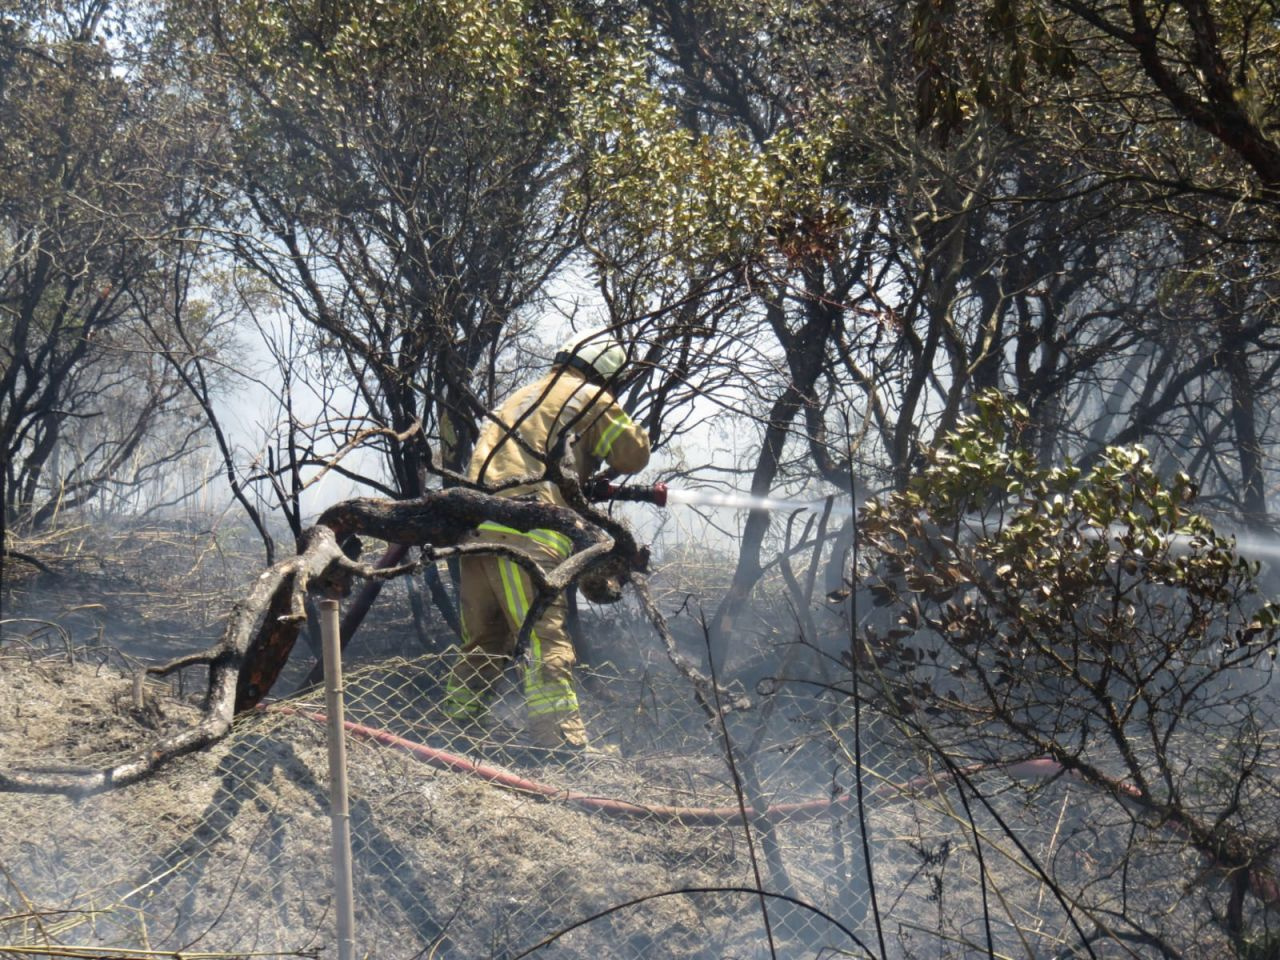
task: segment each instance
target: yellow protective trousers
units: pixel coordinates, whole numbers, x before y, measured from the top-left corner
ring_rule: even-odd
[[[528,574],[514,560],[497,556],[466,556],[460,561],[461,583],[462,642],[446,683],[446,713],[459,722],[483,718],[495,685],[514,650],[520,629],[536,594]],[[539,746],[586,746],[586,734],[573,684],[574,649],[566,627],[567,603],[559,595],[539,618],[530,637],[524,683],[529,737]],[[482,523],[469,543],[485,542],[508,545],[534,557],[544,570],[549,570],[571,554],[571,542],[557,531],[540,529],[524,532],[495,523]]]

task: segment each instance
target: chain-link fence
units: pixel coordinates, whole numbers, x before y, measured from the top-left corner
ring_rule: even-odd
[[[719,958],[865,956],[1124,956],[1143,955],[1222,956],[1227,949],[1205,892],[1220,881],[1167,824],[1144,823],[1120,805],[1042,767],[933,771],[892,724],[866,706],[858,712],[844,680],[821,660],[788,659],[790,673],[749,690],[751,705],[714,722],[681,677],[662,663],[582,671],[582,701],[599,755],[567,762],[525,743],[518,685],[512,678],[485,726],[461,731],[439,713],[445,661],[427,658],[381,662],[349,673],[346,685],[358,955],[375,957]],[[0,954],[219,956],[332,954],[334,936],[323,697],[317,692],[243,718],[215,748],[177,760],[147,781],[87,798],[0,793]],[[157,687],[137,702],[129,679],[109,657],[8,649],[0,682],[0,763],[6,769],[94,767],[197,715],[197,704]]]

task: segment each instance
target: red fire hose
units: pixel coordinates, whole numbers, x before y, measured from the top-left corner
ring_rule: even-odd
[[[620,818],[658,818],[686,825],[716,826],[741,821],[744,812],[739,806],[701,807],[646,805],[593,795],[524,778],[502,768],[481,763],[365,725],[346,720],[344,727],[356,738],[401,750],[433,766],[470,775],[509,789],[575,805],[580,808]],[[761,812],[746,810],[751,819],[805,821],[828,815],[838,815],[854,808],[857,800],[852,794],[842,793],[832,797],[771,805]],[[998,771],[1018,779],[1043,780],[1066,772],[1058,762],[1045,758],[1005,764],[975,764],[957,771],[960,777],[982,772]],[[869,791],[868,798],[883,800],[912,795],[939,793],[951,777],[921,776],[901,784],[882,780]],[[1250,887],[1262,903],[1273,909],[1280,909],[1280,881],[1257,869],[1250,875]],[[283,714],[300,716],[322,725],[327,721],[324,714],[273,703],[268,709]],[[1117,782],[1117,793],[1139,796],[1135,787]],[[1170,829],[1181,829],[1178,823],[1166,823]]]
[[[476,762],[441,749],[407,739],[387,731],[346,720],[344,726],[354,737],[400,750],[436,767],[468,774],[506,788],[572,804],[582,808],[625,818],[658,818],[689,825],[718,825],[742,820],[742,810],[738,806],[698,807],[639,804],[556,787],[522,777],[502,768]],[[754,819],[802,821],[841,813],[853,808],[857,799],[847,792],[829,798],[774,804],[760,812],[746,811]],[[941,789],[936,778],[923,776],[901,784],[885,781],[875,786],[869,794],[873,797],[883,799],[907,793],[931,793]],[[1031,760],[999,767],[1002,771],[1018,778],[1040,779],[1061,771],[1058,765],[1048,760]],[[319,724],[327,722],[324,714],[277,704],[268,708],[275,712],[303,717]],[[974,773],[986,767],[976,766],[965,772]]]

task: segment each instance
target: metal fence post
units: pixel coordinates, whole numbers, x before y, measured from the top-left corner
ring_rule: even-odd
[[[354,960],[354,896],[344,728],[344,714],[339,617],[339,601],[325,598],[319,602],[324,665],[329,757],[332,851],[339,960]]]

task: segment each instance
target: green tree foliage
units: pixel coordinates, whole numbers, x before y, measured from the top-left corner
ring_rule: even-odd
[[[232,160],[222,173],[241,206],[229,223],[236,255],[273,285],[283,309],[307,322],[313,368],[333,370],[356,394],[368,420],[339,428],[338,446],[368,423],[404,435],[417,423],[442,446],[446,464],[465,464],[478,417],[494,397],[501,371],[497,360],[576,242],[574,215],[561,202],[567,170],[567,105],[574,87],[588,82],[593,52],[592,31],[569,4],[511,1],[491,4],[375,2],[281,4],[256,0],[205,0],[176,8],[203,23],[190,43],[191,64],[206,94],[228,118]],[[414,494],[427,456],[423,433],[383,442],[398,493]]]
[[[975,392],[994,387],[1008,392],[1031,411],[1028,445],[1045,464],[1069,457],[1091,465],[1115,442],[1146,442],[1161,469],[1182,462],[1221,504],[1265,522],[1274,268],[1267,253],[1222,243],[1236,231],[1255,237],[1265,224],[1244,202],[1248,170],[1155,95],[1138,62],[1103,44],[1071,5],[941,2],[775,3],[764,0],[710,0],[681,4],[634,0],[629,29],[617,42],[616,69],[580,95],[576,130],[590,160],[579,193],[598,270],[619,311],[669,319],[686,381],[754,416],[753,446],[741,456],[736,484],[762,496],[814,482],[847,486],[851,472],[900,489],[921,466],[926,445],[953,426]],[[746,519],[737,572],[716,635],[736,629],[728,615],[759,581],[777,529],[763,513]],[[1222,270],[1252,285],[1218,283]]]
[[[867,630],[861,655],[865,673],[921,739],[953,763],[1013,761],[1046,756],[1105,794],[1140,824],[1174,824],[1197,850],[1233,877],[1216,911],[1237,943],[1247,940],[1245,897],[1275,882],[1276,746],[1265,697],[1280,634],[1280,607],[1258,597],[1259,563],[1239,556],[1234,545],[1192,509],[1196,487],[1184,473],[1163,482],[1142,447],[1110,447],[1091,470],[1042,467],[1023,445],[1028,411],[994,393],[980,395],[977,409],[930,451],[927,467],[901,491],[868,506],[863,523],[872,563],[868,587],[897,619],[893,627]]]
[[[1280,187],[1280,145],[1274,125],[1280,102],[1280,32],[1270,5],[1228,0],[1179,0],[1105,5],[1082,0],[992,0],[932,2],[914,3],[913,49],[920,71],[919,122],[948,137],[983,109],[996,110],[1012,125],[1029,131],[1047,124],[1069,135],[1059,145],[1073,149],[1102,171],[1143,180],[1158,191],[1170,193],[1202,192],[1213,198],[1275,208]]]
[[[986,113],[946,142],[917,127],[910,17],[902,4],[771,3],[764,0],[711,0],[688,4],[636,2],[630,53],[616,58],[620,73],[584,95],[579,132],[593,159],[585,190],[598,269],[648,311],[683,319],[701,296],[692,382],[754,416],[753,448],[743,454],[738,484],[761,496],[814,483],[848,488],[855,472],[878,485],[906,483],[931,435],[953,424],[969,394],[981,386],[1002,386],[1030,404],[1043,428],[1043,454],[1089,445],[1092,439],[1070,436],[1069,391],[1141,340],[1148,314],[1135,301],[1146,280],[1112,270],[1134,244],[1135,217],[1111,218],[1115,199],[1103,192],[1064,197],[1058,186],[1081,172],[1035,153]],[[733,630],[727,616],[751,590],[768,564],[770,516],[758,512],[747,519],[734,585],[717,622],[719,638]]]
[[[1201,481],[1230,479],[1220,494],[1252,522],[1266,522],[1266,426],[1273,412],[1266,391],[1273,373],[1277,262],[1275,221],[1280,154],[1275,121],[1280,99],[1276,52],[1280,34],[1268,5],[1209,0],[1104,5],[1074,0],[1039,0],[1029,3],[983,2],[913,3],[912,49],[920,80],[914,105],[917,122],[935,141],[951,142],[994,120],[1004,134],[1025,143],[1024,151],[1061,172],[1041,190],[1058,209],[1085,192],[1107,197],[1114,219],[1127,209],[1138,221],[1134,267],[1147,270],[1141,307],[1150,319],[1141,325],[1142,389],[1133,391],[1126,424],[1109,415],[1113,441],[1146,441],[1156,450],[1162,437],[1176,438],[1158,457],[1178,448],[1197,450],[1187,462]],[[1190,411],[1209,398],[1224,414],[1196,425]]]
[[[161,72],[146,58],[133,26],[102,2],[23,6],[0,26],[0,457],[3,461],[3,506],[6,523],[23,530],[39,529],[60,511],[89,503],[110,489],[130,500],[131,492],[189,447],[199,430],[183,400],[176,378],[148,349],[144,320],[158,327],[181,306],[179,294],[165,284],[166,245],[190,210],[194,190],[180,175],[196,151],[195,136]]]
[[[717,64],[735,70],[764,69],[775,52],[769,5],[694,5],[684,12],[692,23],[663,21],[647,24],[641,10],[607,49],[609,69],[577,89],[574,132],[588,164],[572,199],[589,211],[588,232],[600,268],[624,269],[636,246],[655,259],[645,263],[649,284],[681,285],[691,271],[738,270],[762,260],[774,247],[773,240],[806,208],[811,215],[820,216],[822,171],[831,142],[817,124],[798,129],[756,116],[758,111],[770,112],[771,104],[750,102],[750,94],[718,115],[707,116],[709,103],[681,90],[682,77],[654,64],[680,56],[670,46],[693,41],[680,30],[704,30]]]

